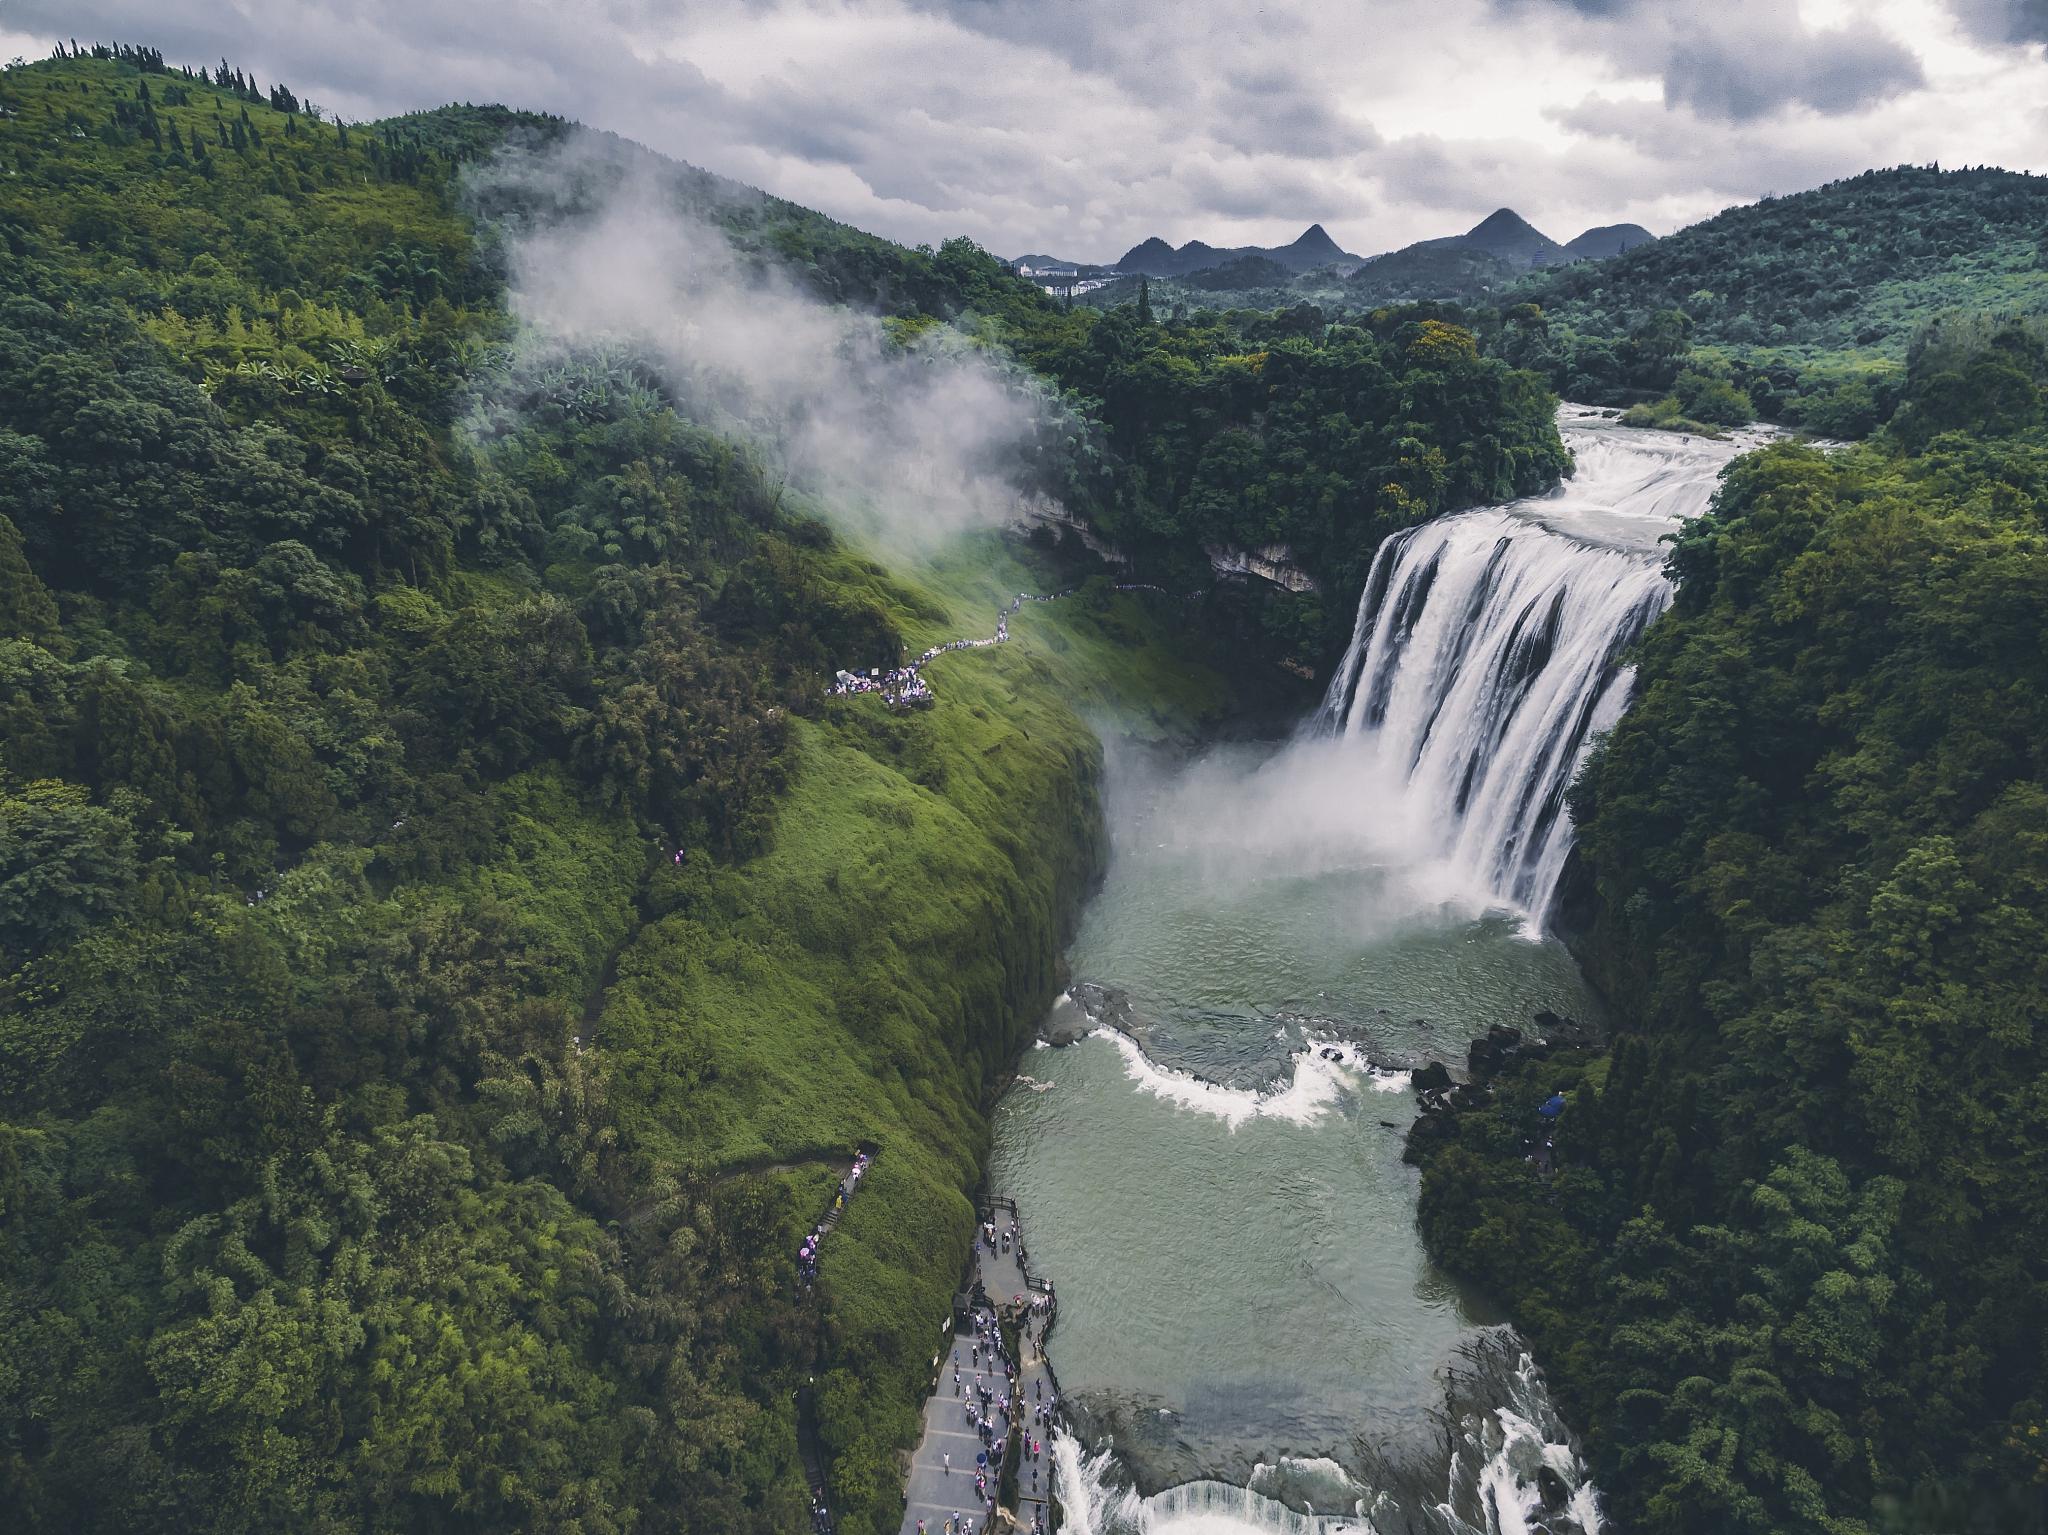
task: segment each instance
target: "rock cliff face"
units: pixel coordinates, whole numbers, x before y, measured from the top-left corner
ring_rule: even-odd
[[[1319,590],[1314,576],[1294,562],[1292,551],[1286,545],[1276,544],[1248,550],[1212,545],[1205,547],[1212,567],[1218,576],[1239,579],[1255,576],[1291,592],[1304,593]]]
[[[1117,567],[1127,567],[1130,563],[1129,556],[1111,542],[1098,535],[1086,520],[1077,516],[1059,503],[1041,499],[1028,505],[1024,514],[1014,526],[1025,532],[1035,526],[1049,526],[1072,534],[1090,551],[1099,558]]]

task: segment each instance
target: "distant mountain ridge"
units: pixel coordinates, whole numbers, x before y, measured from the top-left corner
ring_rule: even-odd
[[[1653,243],[1658,237],[1638,224],[1624,223],[1594,227],[1566,244],[1565,249],[1575,259],[1603,259],[1642,245]]]
[[[1502,207],[1463,234],[1421,241],[1369,260],[1349,276],[1346,286],[1352,297],[1363,302],[1388,303],[1432,299],[1470,301],[1502,289],[1534,271],[1605,258],[1657,240],[1649,231],[1634,223],[1598,226],[1561,245],[1511,209]]]
[[[1309,226],[1297,239],[1284,246],[1217,248],[1196,239],[1176,248],[1155,235],[1130,249],[1112,268],[1120,274],[1167,277],[1181,276],[1248,258],[1260,258],[1274,263],[1294,275],[1336,263],[1357,263],[1364,259],[1343,250],[1319,223]]]
[[[1607,258],[1657,239],[1638,223],[1596,225],[1567,243],[1557,242],[1510,208],[1500,207],[1465,233],[1426,240],[1368,258],[1344,250],[1318,222],[1286,246],[1217,247],[1197,239],[1176,247],[1156,236],[1143,240],[1106,268],[1036,254],[1018,258],[1017,265],[1033,268],[1057,266],[1118,277],[1203,278],[1194,285],[1217,290],[1286,285],[1290,279],[1335,266],[1351,286],[1376,299],[1471,298],[1535,269]]]
[[[1513,265],[1528,267],[1552,264],[1572,259],[1565,247],[1541,232],[1510,208],[1501,207],[1464,234],[1417,242],[1420,248],[1439,248],[1454,247],[1478,251]]]
[[[1640,225],[1629,223],[1595,226],[1563,245],[1540,231],[1512,209],[1503,206],[1464,234],[1420,242],[1403,250],[1455,248],[1477,251],[1517,267],[1536,267],[1562,264],[1585,259],[1601,259],[1656,240],[1656,236]]]

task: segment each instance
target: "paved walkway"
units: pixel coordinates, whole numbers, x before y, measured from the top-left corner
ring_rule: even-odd
[[[901,1535],[918,1535],[920,1519],[926,1535],[945,1535],[949,1516],[956,1530],[981,1535],[990,1528],[1006,1439],[1014,1427],[1023,1441],[1048,1441],[1051,1425],[1037,1411],[1054,1400],[1055,1389],[1043,1352],[1044,1332],[1051,1315],[1049,1307],[1032,1308],[1031,1301],[1041,1293],[1030,1282],[1015,1234],[1004,1251],[1003,1234],[1015,1231],[1015,1207],[1003,1200],[982,1214],[997,1225],[998,1238],[993,1246],[978,1237],[971,1286],[978,1283],[987,1299],[956,1332],[940,1367],[936,1391],[926,1404],[924,1434],[911,1463]],[[1015,1519],[1023,1531],[1050,1527],[1050,1450],[1045,1447],[1036,1458],[1027,1453],[1020,1459]],[[989,1392],[988,1420],[995,1439],[988,1455],[986,1497],[977,1497],[974,1474],[984,1446],[972,1414],[978,1384]],[[993,1351],[1000,1338],[993,1307],[1028,1319],[1020,1333],[1022,1361],[998,1359]],[[1014,1376],[1016,1401],[1010,1414],[1002,1411],[1002,1399],[1010,1393]]]

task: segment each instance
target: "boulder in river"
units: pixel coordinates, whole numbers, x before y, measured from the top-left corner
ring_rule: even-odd
[[[1493,1101],[1492,1090],[1476,1081],[1459,1085],[1450,1092],[1448,1102],[1452,1109],[1461,1111],[1485,1106]]]
[[[1484,1039],[1474,1040],[1468,1050],[1468,1073],[1475,1078],[1489,1076],[1500,1069],[1521,1046],[1522,1036],[1520,1030],[1501,1025],[1492,1025]]]
[[[1100,1024],[1132,1034],[1132,1011],[1128,996],[1117,989],[1087,982],[1073,982],[1061,997],[1057,999],[1039,1027],[1040,1037],[1053,1046],[1071,1045]]]
[[[1428,1060],[1411,1073],[1411,1084],[1417,1093],[1447,1091],[1452,1085],[1452,1078],[1447,1066],[1435,1060]]]
[[[1561,1015],[1546,1009],[1537,1011],[1532,1018],[1533,1027],[1544,1042],[1552,1044],[1575,1044],[1585,1042],[1588,1032],[1585,1027],[1568,1015]]]
[[[1052,1046],[1061,1047],[1073,1044],[1090,1032],[1093,1027],[1093,1021],[1084,1009],[1070,999],[1062,997],[1053,1006],[1041,1022],[1039,1030],[1040,1037]]]

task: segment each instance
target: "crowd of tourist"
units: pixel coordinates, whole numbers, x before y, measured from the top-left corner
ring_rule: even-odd
[[[823,1239],[858,1188],[873,1159],[867,1151],[857,1149],[850,1171],[838,1184],[832,1202],[800,1245],[797,1254],[799,1273],[806,1288],[814,1283],[817,1276],[818,1251]]]
[[[964,1420],[980,1444],[973,1469],[975,1502],[983,1507],[983,1520],[993,1522],[1005,1443],[1009,1436],[1017,1388],[1016,1362],[1007,1358],[995,1312],[984,1306],[975,1309],[972,1334],[963,1360],[961,1348],[953,1349],[952,1372],[954,1395],[962,1400]],[[972,1535],[975,1516],[963,1513],[947,1517],[943,1529],[956,1535]],[[941,1458],[947,1476],[955,1474],[949,1453]]]
[[[1025,602],[1052,602],[1074,595],[1074,587],[1059,592],[1046,594],[1018,593],[998,614],[995,633],[988,637],[959,639],[929,648],[911,662],[903,667],[837,671],[830,693],[834,696],[878,694],[891,709],[904,709],[928,705],[935,697],[922,675],[922,668],[937,657],[950,652],[989,647],[1008,641],[1008,617],[1018,611]],[[1118,583],[1115,591],[1146,591],[1168,595],[1162,587],[1141,583]]]
[[[976,1274],[967,1328],[957,1340],[947,1367],[963,1423],[978,1444],[972,1465],[955,1466],[950,1451],[938,1457],[945,1481],[972,1479],[971,1497],[964,1486],[941,1501],[969,1505],[935,1523],[922,1518],[915,1522],[916,1535],[984,1535],[994,1527],[1006,1457],[1012,1441],[1016,1444],[1019,1505],[1031,1509],[1030,1535],[1043,1535],[1051,1481],[1047,1443],[1055,1419],[1056,1397],[1044,1373],[1026,1369],[1035,1342],[1041,1356],[1044,1332],[1051,1319],[1051,1296],[1026,1277],[1026,1293],[991,1293],[989,1289],[999,1262],[1013,1254],[1021,1270],[1026,1256],[1022,1235],[1013,1217],[999,1223],[992,1215],[976,1230]],[[1005,1321],[1018,1328],[1023,1358],[1013,1358],[1005,1337]]]

